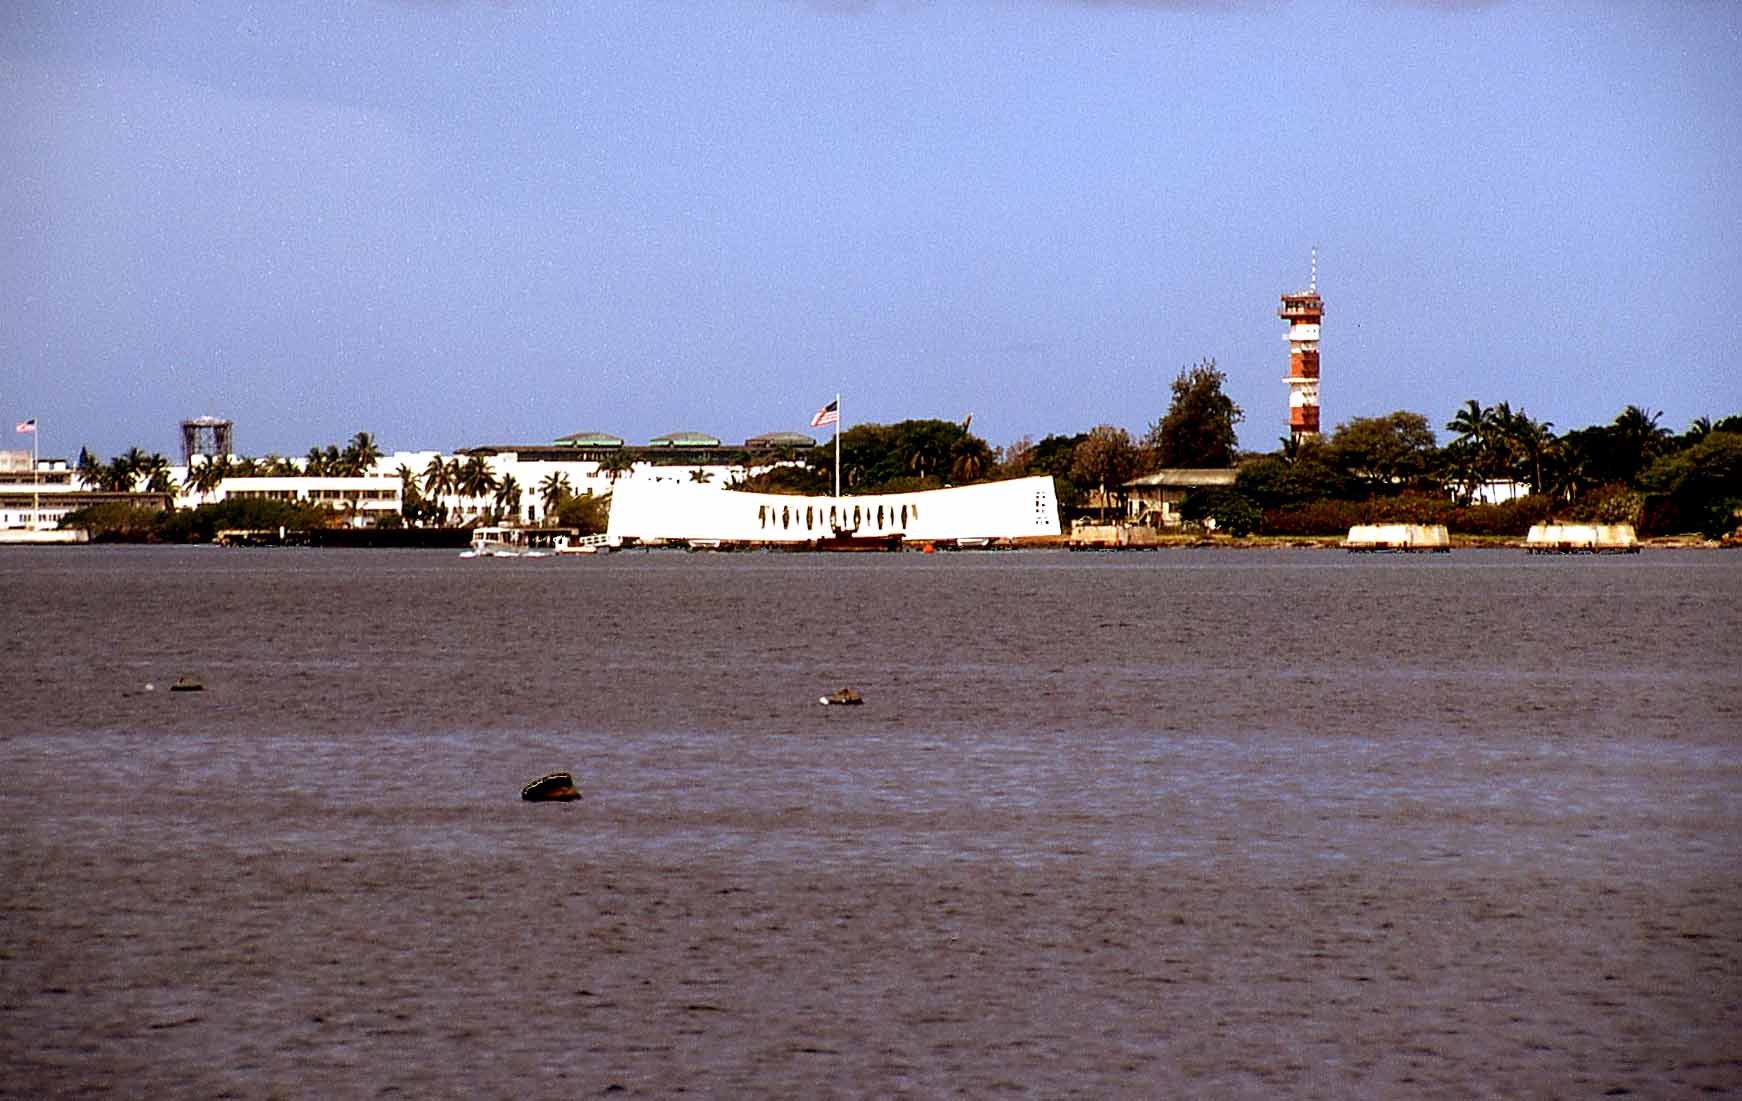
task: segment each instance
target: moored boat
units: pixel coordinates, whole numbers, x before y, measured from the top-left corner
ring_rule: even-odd
[[[788,546],[782,549],[801,551],[837,552],[886,552],[899,551],[903,548],[904,534],[899,532],[870,535],[858,535],[856,527],[844,528],[835,524],[831,535]]]
[[[550,556],[563,548],[576,533],[570,528],[532,528],[508,526],[490,526],[475,528],[469,549],[461,554],[461,558],[523,557],[538,558]]]

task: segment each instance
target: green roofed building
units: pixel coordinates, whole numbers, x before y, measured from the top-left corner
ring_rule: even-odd
[[[603,432],[584,431],[558,438],[555,442],[559,445],[580,448],[621,448],[625,442],[622,438]]]
[[[718,438],[702,433],[692,432],[672,432],[649,440],[649,447],[690,448],[715,448],[722,444]]]
[[[816,442],[812,437],[796,432],[773,432],[749,438],[745,442],[746,447],[753,450],[792,448],[797,449],[807,449],[816,446]]]

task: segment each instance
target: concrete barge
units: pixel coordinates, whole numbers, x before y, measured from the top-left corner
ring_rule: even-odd
[[[1360,553],[1450,553],[1450,544],[1448,531],[1445,525],[1394,524],[1353,525],[1341,546],[1348,551]]]
[[[1529,530],[1525,545],[1528,552],[1534,554],[1627,554],[1638,553],[1640,548],[1634,527],[1629,524],[1536,524]]]

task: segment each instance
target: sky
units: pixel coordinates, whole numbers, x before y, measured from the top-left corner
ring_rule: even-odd
[[[1177,372],[1210,356],[1226,374],[1245,448],[1269,451],[1287,431],[1287,348],[1278,295],[1304,288],[1318,248],[1324,425],[1411,409],[1441,427],[1466,400],[1505,401],[1562,431],[1606,422],[1635,403],[1678,432],[1694,417],[1742,413],[1735,333],[1742,307],[1742,5],[1725,2],[1082,0],[654,0],[536,4],[495,0],[311,0],[295,3],[14,0],[0,14],[0,429],[36,417],[43,455],[179,450],[179,421],[208,414],[233,420],[239,454],[298,453],[369,430],[388,451],[542,442],[587,429],[638,442],[679,429],[736,440],[797,429],[838,392],[845,424],[973,416],[973,430],[994,445],[1113,423],[1139,436],[1165,413]]]

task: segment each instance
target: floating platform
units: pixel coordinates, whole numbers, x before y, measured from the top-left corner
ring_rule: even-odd
[[[1362,553],[1450,553],[1449,535],[1445,525],[1396,524],[1353,525],[1341,546],[1348,551]]]
[[[1629,524],[1538,524],[1531,527],[1524,546],[1531,554],[1627,554],[1638,553],[1640,548],[1634,526]]]
[[[9,545],[63,545],[86,544],[91,540],[89,530],[76,529],[0,529],[0,544]]]

